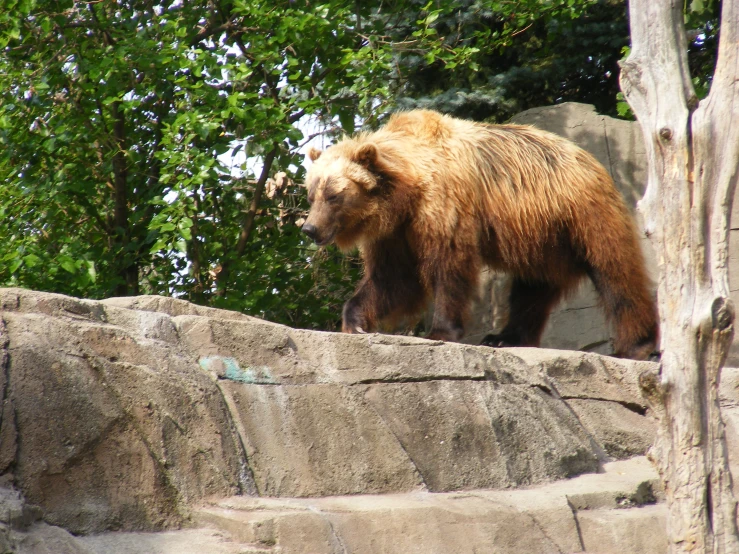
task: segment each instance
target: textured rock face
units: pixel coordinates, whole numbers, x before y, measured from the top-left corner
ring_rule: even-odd
[[[0,289],[0,394],[3,401],[0,425],[0,475],[42,510],[45,521],[76,533],[165,528],[180,524],[189,514],[188,507],[203,498],[235,495],[293,497],[506,488],[541,483],[598,470],[605,460],[643,454],[651,441],[653,424],[636,390],[637,374],[651,364],[615,360],[591,354],[533,349],[498,350],[405,337],[332,334],[291,329],[230,312],[201,308],[180,300],[150,297],[87,301],[17,289]]]
[[[620,120],[596,114],[593,106],[575,103],[565,103],[559,105],[528,110],[515,116],[512,122],[532,125],[566,137],[594,155],[608,170],[629,206],[634,207],[643,194],[647,182],[646,157],[641,129],[637,123]],[[591,284],[588,280],[575,295],[561,303],[552,314],[542,339],[542,347],[610,353],[610,333],[598,304],[598,298]],[[507,317],[508,280],[488,272],[481,285],[480,299],[465,341],[475,345],[487,334],[503,327]],[[730,244],[730,287],[735,304],[739,306],[739,193],[734,198]],[[657,264],[648,242],[644,237],[642,247],[653,280],[657,277]],[[739,365],[739,337],[736,337],[727,365]]]
[[[99,303],[23,291],[1,290],[0,301],[3,308],[1,333],[4,358],[2,378],[3,417],[0,428],[3,473],[12,472],[14,481],[30,502],[42,506],[47,521],[77,532],[116,528],[161,528],[181,522],[180,505],[208,494],[232,494],[253,490],[243,463],[243,451],[231,424],[226,406],[206,373],[193,371],[193,359],[178,352],[177,332],[168,315],[118,310]]]

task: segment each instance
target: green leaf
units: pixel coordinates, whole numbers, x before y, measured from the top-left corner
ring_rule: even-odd
[[[68,272],[73,274],[77,272],[77,267],[73,259],[67,256],[60,256],[58,260],[61,267]]]
[[[34,254],[29,254],[23,257],[23,262],[27,267],[32,268],[37,266],[41,263],[41,259],[37,256]]]

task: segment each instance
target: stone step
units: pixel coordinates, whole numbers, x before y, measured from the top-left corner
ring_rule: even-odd
[[[231,536],[233,540],[283,554],[446,554],[476,552],[537,554],[591,552],[602,554],[637,552],[641,554],[661,553],[666,550],[665,505],[656,503],[660,498],[657,476],[647,459],[639,458],[606,464],[604,473],[592,474],[529,489],[508,491],[478,490],[450,493],[419,491],[408,493],[310,498],[279,498],[233,497],[210,502],[194,512],[195,525],[217,529]]]
[[[280,550],[258,545],[241,544],[233,540],[230,535],[222,531],[210,528],[189,529],[155,532],[111,532],[83,537],[76,537],[62,528],[38,522],[21,531],[12,531],[6,535],[0,532],[0,552],[11,552],[15,554],[278,554]]]
[[[667,506],[663,503],[624,509],[604,509],[588,510],[578,513],[578,523],[585,552],[603,554],[616,554],[663,553],[667,552],[666,520]]]
[[[275,549],[237,543],[228,534],[215,530],[207,528],[203,529],[189,529],[151,533],[106,533],[92,536],[77,538],[80,543],[86,547],[90,554],[276,554]]]

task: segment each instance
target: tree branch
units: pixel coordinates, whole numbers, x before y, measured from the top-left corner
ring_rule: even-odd
[[[272,165],[278,151],[278,147],[274,146],[272,150],[265,156],[262,171],[258,180],[255,185],[255,190],[248,210],[243,221],[242,228],[235,250],[237,255],[241,256],[243,253],[252,231],[255,217]]]
[[[223,262],[217,280],[217,295],[223,297],[226,292],[231,266],[230,260],[235,260],[242,256],[253,230],[255,218],[270,171],[279,149],[279,145],[274,145],[264,158],[262,171],[259,178],[256,183],[254,193],[248,210],[245,214],[242,222],[240,235],[234,250],[234,254],[230,259]]]

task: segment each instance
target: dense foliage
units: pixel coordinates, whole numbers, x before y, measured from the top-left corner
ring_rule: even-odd
[[[272,2],[195,0],[158,2],[127,0],[96,2],[5,0],[0,5],[0,285],[26,287],[88,297],[149,293],[172,295],[209,305],[231,308],[292,325],[332,329],[360,271],[356,258],[311,245],[298,231],[306,205],[299,186],[303,175],[301,147],[315,134],[335,135],[377,125],[393,107],[429,106],[466,117],[501,121],[523,108],[569,100],[594,103],[602,112],[616,111],[617,62],[627,41],[624,2],[587,0],[339,1],[280,0]]]
[[[412,76],[400,105],[430,107],[464,117],[502,121],[525,109],[573,100],[592,104],[602,113],[615,113],[616,94],[618,90],[618,64],[622,48],[628,44],[628,27],[624,2],[567,2],[565,6],[543,3],[523,10],[520,2],[500,3],[494,6],[467,0],[454,3],[455,9],[439,20],[438,31],[445,36],[447,45],[454,50],[464,44],[480,51],[471,64],[454,71],[438,59],[429,64],[410,56],[404,60]],[[497,48],[490,48],[491,40],[498,40],[505,35]]]

